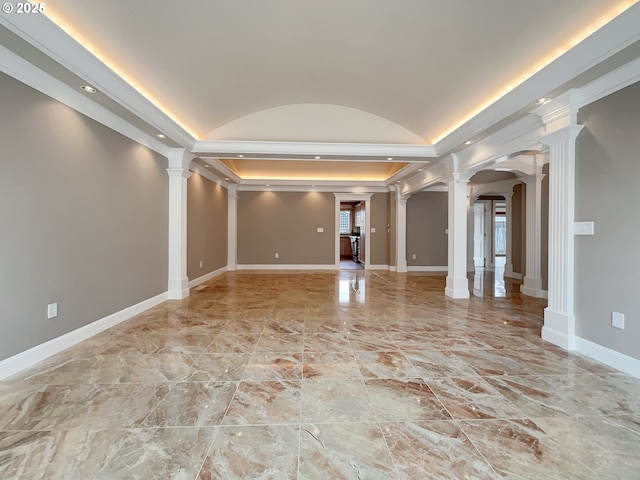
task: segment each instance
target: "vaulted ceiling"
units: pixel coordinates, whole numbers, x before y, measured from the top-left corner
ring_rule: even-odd
[[[597,74],[598,62],[577,61],[580,42],[637,2],[630,0],[327,0],[168,1],[160,3],[154,0],[79,2],[75,0],[46,2],[46,17],[3,15],[0,39],[4,47],[75,89],[79,82],[90,83],[100,91],[91,99],[152,136],[163,132],[166,146],[187,148],[211,160],[222,176],[231,171],[237,180],[263,178],[373,178],[384,181],[393,178],[402,167],[433,164],[437,157],[462,146],[464,140],[481,138],[491,127],[531,109],[535,100]],[[307,147],[260,150],[255,142],[300,142]],[[323,144],[373,145],[370,149],[320,151]]]

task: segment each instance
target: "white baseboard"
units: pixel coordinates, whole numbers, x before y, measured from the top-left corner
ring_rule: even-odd
[[[189,281],[189,288],[193,288],[209,280],[227,271],[227,267],[225,266],[221,268],[213,271],[195,279]]]
[[[408,266],[408,271],[413,272],[446,272],[448,271],[448,267],[446,266]]]
[[[576,336],[576,350],[580,353],[637,378],[640,378],[640,360],[634,358],[590,341]]]
[[[542,326],[541,337],[542,339],[566,350],[569,350],[569,339],[566,333],[560,331],[549,327],[550,326]]]
[[[390,269],[389,265],[370,265],[365,268],[368,270],[383,270],[387,271]]]
[[[389,267],[389,271],[394,272],[396,272],[396,266],[394,265],[390,266]]]
[[[523,278],[521,273],[511,272],[505,272],[504,276],[508,278],[514,278],[512,279],[522,280],[522,278]]]
[[[165,292],[156,296],[134,305],[53,339],[10,357],[0,362],[0,379],[6,378],[34,365],[39,362],[95,335],[151,308],[167,300],[169,294]]]
[[[339,265],[329,264],[303,265],[305,264],[237,264],[237,270],[335,270],[339,269]]]

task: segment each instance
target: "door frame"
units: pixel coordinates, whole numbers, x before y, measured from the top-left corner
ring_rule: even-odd
[[[364,202],[365,216],[364,236],[365,244],[364,243],[365,249],[364,268],[366,269],[370,264],[370,234],[369,230],[370,220],[370,204],[373,193],[362,194],[348,193],[334,193],[335,199],[335,244],[334,248],[335,266],[336,270],[340,268],[340,230],[339,226],[340,202],[357,201]]]

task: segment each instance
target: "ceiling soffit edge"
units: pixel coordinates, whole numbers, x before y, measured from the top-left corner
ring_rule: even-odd
[[[480,135],[490,126],[498,123],[527,105],[533,106],[535,101],[584,72],[624,49],[626,47],[640,40],[640,31],[637,27],[640,23],[640,2],[638,2],[544,67],[520,83],[473,116],[469,118],[443,137],[435,141],[433,145],[438,155],[444,155],[475,136]]]

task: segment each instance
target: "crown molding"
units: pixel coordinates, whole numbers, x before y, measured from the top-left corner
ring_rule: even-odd
[[[46,16],[47,15],[0,15],[0,23],[24,40],[76,75],[84,79],[101,92],[183,147],[192,149],[196,139],[157,106],[106,65]]]
[[[353,195],[364,194],[387,193],[390,188],[380,182],[369,182],[369,184],[355,184],[351,182],[314,182],[312,185],[310,182],[290,181],[269,181],[268,187],[263,181],[259,184],[242,182],[238,187],[239,192],[245,191],[284,192],[315,192],[332,193],[336,194],[341,193]]]
[[[394,160],[405,162],[423,162],[427,159],[437,157],[435,150],[431,145],[405,144],[380,144],[346,143],[304,142],[247,141],[229,141],[206,140],[197,142],[192,150],[200,156],[219,156],[231,155],[236,156],[242,153],[245,157],[260,156],[279,156],[282,161],[288,156],[293,160],[300,160],[300,156],[307,156],[312,159],[316,156],[337,157],[342,160],[359,161],[357,160],[371,161],[373,157],[385,158],[394,156]],[[322,160],[328,161],[332,158],[322,158]]]
[[[60,81],[4,47],[0,45],[0,66],[3,72],[19,81],[52,98],[64,104],[78,112],[115,131],[148,148],[167,158],[169,154],[170,147],[116,115],[112,112],[91,100],[77,90]]]
[[[611,71],[599,78],[584,86],[580,90],[581,96],[578,100],[578,109],[594,102],[606,96],[616,92],[628,86],[640,81],[640,57],[639,57]]]

